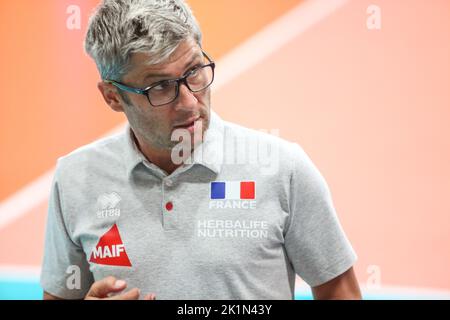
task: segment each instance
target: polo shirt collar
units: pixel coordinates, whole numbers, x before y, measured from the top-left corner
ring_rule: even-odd
[[[220,172],[223,162],[223,148],[224,126],[223,121],[215,112],[211,110],[210,117],[210,125],[204,136],[204,141],[194,151],[191,157],[187,159],[182,167],[189,167],[195,164],[203,166],[211,170],[217,174]],[[134,134],[128,122],[127,123],[124,136],[125,140],[124,157],[127,176],[130,177],[133,172],[140,163],[149,162],[136,145]],[[178,169],[174,171],[174,173],[178,171]]]
[[[125,144],[124,147],[124,155],[123,153],[125,164],[126,172],[128,177],[130,177],[135,168],[146,159],[145,157],[138,148],[135,141],[134,134],[128,122],[126,125],[124,137]]]
[[[190,163],[190,161],[194,164],[198,164],[203,166],[218,174],[222,168],[223,160],[224,131],[224,125],[222,120],[216,113],[211,110],[210,117],[210,122],[209,127],[204,136],[204,140],[194,151],[192,155],[185,163]]]

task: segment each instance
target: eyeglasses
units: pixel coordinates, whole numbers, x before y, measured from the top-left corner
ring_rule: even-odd
[[[206,53],[202,51],[203,54],[210,63],[193,68],[183,76],[179,78],[159,81],[146,88],[142,89],[131,87],[119,82],[112,80],[103,80],[107,83],[109,83],[124,91],[145,95],[152,106],[157,107],[168,104],[176,100],[179,94],[180,85],[183,84],[192,92],[199,92],[209,87],[212,83],[214,79],[214,74],[215,64]]]

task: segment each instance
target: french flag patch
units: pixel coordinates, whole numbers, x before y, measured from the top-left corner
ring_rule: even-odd
[[[226,182],[211,182],[211,199],[236,200],[251,199],[255,199],[255,181],[228,181]]]

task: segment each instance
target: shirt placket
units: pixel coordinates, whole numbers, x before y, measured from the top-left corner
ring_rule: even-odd
[[[177,202],[175,189],[174,182],[173,178],[167,177],[162,179],[161,187],[162,189],[162,198],[161,205],[163,226],[164,230],[170,230],[177,229],[178,225],[178,220],[179,202]]]

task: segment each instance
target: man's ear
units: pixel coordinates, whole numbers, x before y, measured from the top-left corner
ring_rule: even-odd
[[[103,97],[105,101],[111,108],[113,110],[117,112],[124,112],[124,108],[123,107],[124,103],[119,93],[118,93],[116,88],[111,84],[101,81],[99,82],[98,82],[97,86]]]

